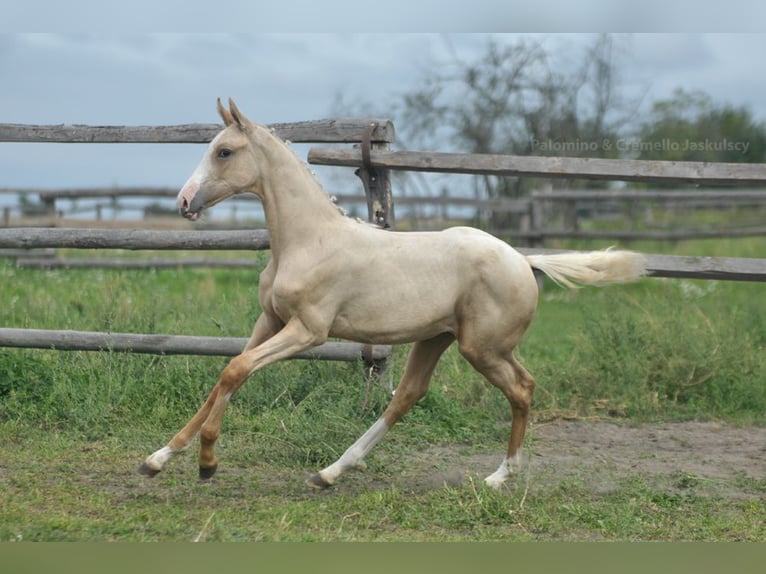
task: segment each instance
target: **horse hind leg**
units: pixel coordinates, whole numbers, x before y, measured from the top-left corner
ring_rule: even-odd
[[[485,479],[485,483],[492,488],[499,489],[508,478],[522,467],[523,443],[528,423],[529,415],[535,384],[534,379],[515,358],[511,358],[510,363],[513,369],[514,375],[510,385],[499,387],[508,399],[511,407],[512,417],[511,429],[506,456],[497,470]]]
[[[473,356],[464,349],[460,350],[476,369],[485,376],[488,381],[501,390],[509,402],[512,416],[510,433],[506,455],[497,470],[485,479],[485,484],[494,489],[500,489],[505,481],[513,474],[519,471],[523,462],[523,446],[535,384],[534,379],[510,352],[508,358],[498,356],[492,357],[483,352],[481,357]]]
[[[365,457],[395,423],[401,419],[427,392],[431,377],[440,357],[454,340],[453,336],[446,333],[428,340],[414,343],[410,351],[402,378],[391,401],[381,417],[350,447],[341,456],[337,461],[310,477],[305,483],[310,487],[316,489],[324,489],[332,485],[346,471],[361,465]]]

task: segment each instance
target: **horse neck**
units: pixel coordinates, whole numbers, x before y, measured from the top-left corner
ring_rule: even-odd
[[[265,172],[261,196],[270,237],[272,256],[277,260],[282,253],[290,249],[305,249],[307,244],[316,244],[317,237],[327,234],[332,227],[339,225],[343,217],[306,166],[286,144],[268,132],[267,135],[258,139],[267,143],[258,147],[270,166]]]

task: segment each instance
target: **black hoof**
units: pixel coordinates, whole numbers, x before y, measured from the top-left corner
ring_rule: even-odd
[[[311,488],[317,490],[325,490],[333,485],[324,480],[319,473],[313,475],[308,479],[306,481],[306,485]]]
[[[210,467],[199,467],[199,480],[206,481],[211,479],[215,473],[217,469],[217,465]]]
[[[142,463],[138,469],[138,473],[142,475],[150,478],[156,476],[161,470],[150,468],[146,463]]]

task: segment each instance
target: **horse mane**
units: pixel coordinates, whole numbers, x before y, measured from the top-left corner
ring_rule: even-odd
[[[374,228],[383,229],[383,227],[373,222],[367,221],[355,216],[350,216],[345,208],[338,204],[337,196],[328,194],[325,190],[315,171],[311,167],[306,160],[300,157],[292,146],[292,142],[279,136],[275,128],[257,124],[255,125],[269,132],[275,139],[283,144],[292,154],[298,162],[308,173],[316,184],[341,215],[349,219],[352,219],[359,223],[365,224]]]

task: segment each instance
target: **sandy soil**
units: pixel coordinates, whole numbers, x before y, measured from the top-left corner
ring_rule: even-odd
[[[713,422],[692,422],[661,424],[631,425],[600,421],[576,421],[558,420],[530,426],[526,472],[531,483],[552,485],[568,480],[580,480],[595,492],[607,492],[617,487],[621,480],[638,476],[660,489],[681,490],[693,488],[699,494],[713,494],[734,498],[753,497],[753,490],[742,479],[766,480],[766,427],[736,427]],[[400,487],[418,490],[465,483],[469,479],[481,479],[496,468],[502,457],[502,451],[495,454],[466,454],[476,450],[469,447],[437,447],[413,454],[408,461],[397,461],[402,467],[397,483]]]

